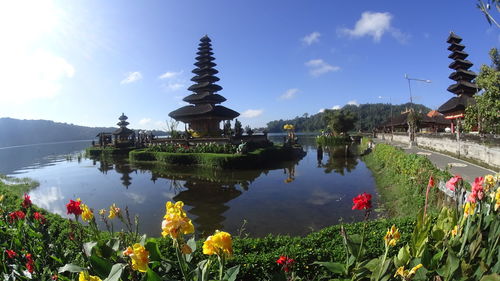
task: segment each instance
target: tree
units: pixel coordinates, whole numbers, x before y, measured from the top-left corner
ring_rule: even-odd
[[[496,11],[500,11],[500,0],[488,0],[486,4],[483,0],[477,0],[478,2],[476,5],[479,10],[485,15],[486,19],[491,26],[493,24],[499,28],[500,28],[500,25],[495,19],[490,12],[491,7],[493,6],[498,10]]]
[[[355,124],[358,119],[357,114],[349,110],[342,109],[338,110],[325,110],[325,114],[324,116],[328,129],[330,130],[336,135],[343,133],[347,133],[355,128]]]
[[[167,131],[170,133],[170,137],[173,138],[178,138],[180,137],[180,133],[177,130],[177,126],[178,128],[179,121],[177,121],[172,118],[169,119],[171,120],[166,120],[167,127]]]
[[[480,72],[476,80],[478,87],[484,90],[481,95],[475,95],[476,104],[471,106],[467,107],[465,117],[465,127],[470,130],[471,130],[477,127],[479,133],[489,133],[500,134],[500,57],[496,48],[493,48],[489,53],[492,60],[492,66],[482,65]]]
[[[226,120],[228,121],[224,122],[223,127],[223,132],[225,136],[231,136],[232,134],[232,132],[230,120]]]
[[[234,130],[236,138],[237,137],[241,137],[243,133],[243,130],[241,122],[237,119],[235,119]]]

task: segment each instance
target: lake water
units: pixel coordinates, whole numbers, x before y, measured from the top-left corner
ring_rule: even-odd
[[[0,173],[17,177],[28,177],[39,181],[40,185],[29,193],[35,204],[67,218],[65,205],[69,200],[79,198],[96,211],[102,208],[108,209],[113,202],[123,209],[127,206],[131,215],[138,215],[140,219],[140,231],[151,236],[159,236],[161,223],[167,201],[183,201],[189,217],[193,219],[198,234],[207,235],[218,229],[235,234],[244,227],[244,232],[256,238],[268,234],[280,234],[303,235],[330,225],[339,223],[339,219],[348,222],[362,220],[363,212],[351,210],[353,197],[362,192],[376,194],[374,181],[370,171],[358,157],[346,157],[344,146],[325,150],[319,160],[314,137],[301,136],[299,140],[308,154],[299,161],[281,163],[277,169],[231,170],[220,170],[189,167],[170,167],[159,165],[131,165],[124,159],[93,160],[82,156],[90,141],[59,143],[6,148],[0,148]],[[271,141],[278,142],[282,140],[282,136],[277,136]],[[115,229],[121,226],[115,222]]]

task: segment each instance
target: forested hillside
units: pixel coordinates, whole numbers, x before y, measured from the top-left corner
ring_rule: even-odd
[[[10,118],[0,118],[0,147],[31,144],[53,142],[79,140],[88,140],[92,139],[100,132],[112,132],[118,128],[116,127],[87,127],[64,123],[59,123],[47,120],[22,120]],[[154,134],[156,135],[160,135],[158,131]]]
[[[379,103],[375,104],[362,104],[358,106],[352,105],[345,105],[342,109],[351,111],[358,115],[358,120],[356,123],[356,131],[370,131],[375,127],[384,122],[390,117],[391,109],[392,108],[393,116],[396,116],[406,109],[410,107],[409,103],[398,105],[394,105]],[[324,113],[316,113],[318,114],[311,115],[305,114],[300,117],[298,116],[290,120],[281,120],[283,119],[272,121],[267,123],[267,128],[269,132],[283,132],[283,125],[288,124],[294,124],[296,131],[303,132],[312,132],[319,131],[325,128],[326,126],[324,118]],[[423,105],[417,104],[413,104],[413,106],[417,111],[421,111],[425,113],[429,112],[431,109]]]

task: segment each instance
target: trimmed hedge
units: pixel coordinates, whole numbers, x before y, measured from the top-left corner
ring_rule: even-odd
[[[86,155],[93,156],[99,156],[104,155],[102,156],[119,155],[125,155],[129,153],[133,148],[117,148],[109,146],[107,147],[90,147],[86,148]]]
[[[208,167],[227,169],[236,169],[249,168],[266,167],[274,165],[282,161],[289,161],[299,158],[303,156],[302,148],[298,148],[281,146],[271,146],[273,147],[260,148],[246,154],[226,154],[204,153],[180,153],[158,152],[153,152],[145,150],[134,150],[129,153],[129,159],[132,161],[153,161],[160,162],[164,164],[175,165],[198,165]]]
[[[415,217],[419,210],[424,206],[425,198],[425,194],[429,178],[432,174],[437,184],[440,181],[446,181],[453,176],[449,172],[440,170],[425,156],[414,154],[408,154],[401,149],[385,144],[377,144],[371,153],[363,157],[363,160],[369,169],[373,172],[377,185],[377,189],[382,197],[383,207],[393,216],[410,216]],[[437,188],[433,188],[429,195],[429,200],[428,209],[432,212],[437,212],[441,209],[441,205],[444,200],[440,200],[445,196]]]

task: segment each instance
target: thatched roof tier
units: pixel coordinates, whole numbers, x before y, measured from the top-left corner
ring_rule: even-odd
[[[217,92],[222,90],[222,87],[216,84],[212,84],[211,82],[204,82],[200,83],[194,84],[187,89],[190,91],[192,91],[198,93],[210,93]]]
[[[212,83],[216,82],[220,80],[218,77],[212,75],[206,74],[202,75],[197,75],[192,78],[191,81],[196,82],[212,82]]]
[[[193,104],[207,103],[214,104],[218,104],[223,102],[227,99],[218,94],[202,93],[199,94],[192,94],[184,98],[183,101]]]
[[[134,133],[134,131],[125,127],[120,127],[122,128],[119,128],[112,133],[114,135],[130,135]]]
[[[478,89],[478,86],[474,83],[468,82],[464,80],[459,80],[456,84],[450,85],[447,89],[448,91],[453,93],[457,95],[466,95],[471,96],[477,93]]]
[[[458,111],[464,111],[467,106],[475,104],[475,99],[466,95],[461,95],[457,97],[454,97],[450,99],[438,108],[438,112],[439,112],[446,115],[447,114],[451,114]]]
[[[169,113],[169,116],[175,119],[180,121],[185,122],[191,121],[197,119],[207,119],[230,120],[235,118],[239,116],[239,113],[223,106],[218,105],[206,104],[198,104],[196,105],[190,105],[182,107],[176,110]]]
[[[450,32],[450,33],[449,37],[448,37],[446,42],[451,44],[452,43],[460,43],[462,40],[462,38],[457,35],[453,32]]]
[[[457,70],[458,69],[462,69],[466,70],[473,66],[473,63],[467,60],[457,59],[450,63],[449,68]]]
[[[468,70],[458,69],[458,70],[450,74],[449,78],[455,81],[464,80],[470,81],[476,78],[477,76],[475,72]]]
[[[464,45],[455,43],[452,43],[447,49],[450,51],[454,52],[457,51],[462,51],[465,47]]]
[[[462,60],[468,57],[469,55],[466,53],[462,51],[455,51],[453,52],[447,57],[454,60],[457,59],[462,59]]]

